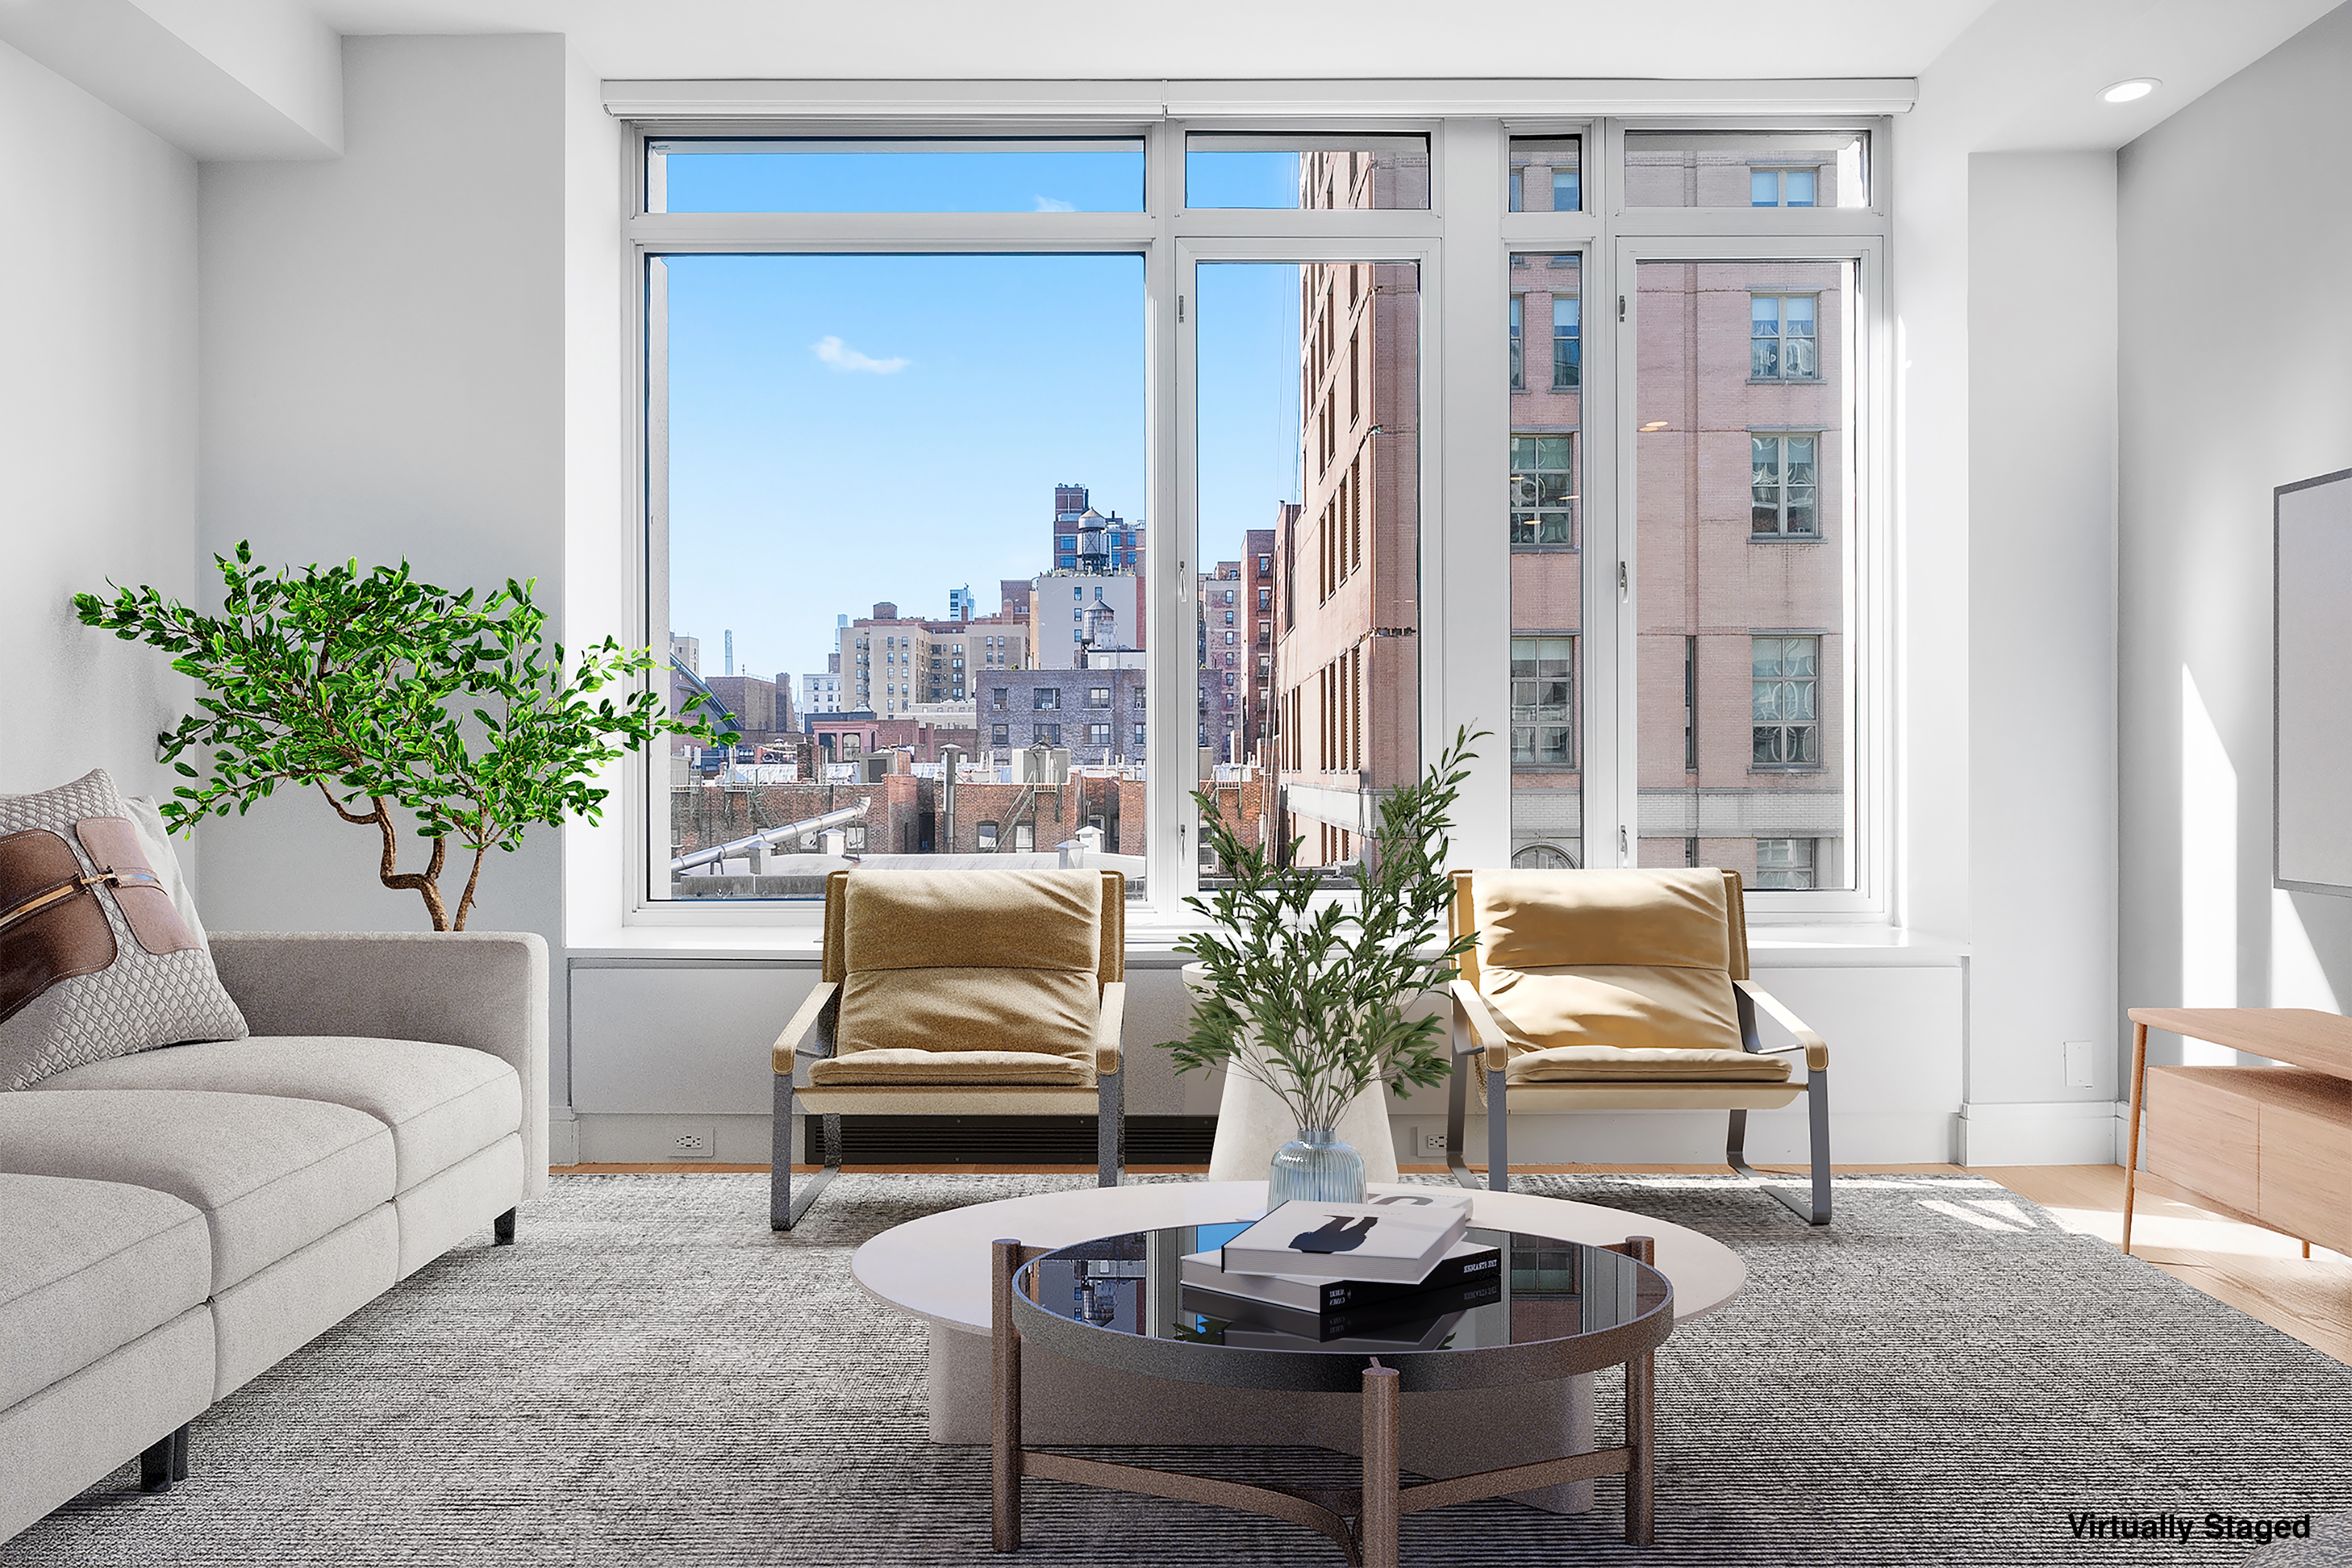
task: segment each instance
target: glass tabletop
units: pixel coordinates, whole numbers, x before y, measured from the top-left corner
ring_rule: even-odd
[[[1424,1287],[1367,1283],[1330,1291],[1294,1285],[1271,1300],[1251,1281],[1216,1278],[1213,1258],[1224,1243],[1255,1222],[1242,1221],[1147,1230],[1097,1238],[1045,1253],[1016,1278],[1015,1289],[1039,1310],[1077,1324],[1138,1339],[1323,1356],[1413,1355],[1572,1340],[1623,1327],[1669,1306],[1672,1288],[1658,1272],[1617,1251],[1549,1237],[1473,1227],[1463,1240],[1498,1252],[1497,1265],[1455,1276],[1442,1265]]]

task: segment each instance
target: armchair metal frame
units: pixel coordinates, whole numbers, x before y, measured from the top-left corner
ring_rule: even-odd
[[[1122,1049],[1125,875],[1103,871],[1103,976],[1092,1043],[1097,1079],[1096,1089],[984,1085],[814,1086],[802,1084],[803,1064],[835,1055],[842,984],[845,977],[843,900],[849,871],[836,871],[827,877],[824,975],[777,1038],[771,1053],[774,1079],[772,1138],[771,1228],[780,1232],[795,1228],[842,1166],[841,1114],[1081,1115],[1090,1100],[1097,1120],[1097,1184],[1117,1187],[1123,1175],[1124,1133]],[[814,1113],[821,1123],[824,1163],[795,1188],[793,1166],[793,1122]]]
[[[1800,1085],[1691,1081],[1535,1084],[1529,1089],[1570,1089],[1591,1103],[1580,1109],[1674,1109],[1680,1100],[1689,1109],[1727,1110],[1727,1163],[1731,1169],[1813,1226],[1827,1226],[1832,1215],[1826,1041],[1748,976],[1742,888],[1737,872],[1727,871],[1733,924],[1732,978],[1743,1049],[1760,1056],[1804,1052],[1807,1074]],[[1445,1140],[1447,1166],[1458,1185],[1508,1191],[1507,1070],[1511,1049],[1507,1035],[1477,985],[1475,951],[1462,959],[1463,976],[1451,984],[1454,1053]],[[1791,1088],[1807,1100],[1811,1154],[1809,1205],[1751,1167],[1744,1152],[1748,1110],[1776,1109],[1791,1098]],[[1464,1157],[1472,1058],[1483,1058],[1487,1103],[1487,1170],[1484,1184]],[[1470,871],[1456,871],[1453,918],[1455,932],[1475,930]],[[1790,1045],[1767,1047],[1761,1041],[1757,1019],[1759,1007],[1795,1037]],[[1745,1097],[1759,1101],[1751,1106],[1736,1103]]]

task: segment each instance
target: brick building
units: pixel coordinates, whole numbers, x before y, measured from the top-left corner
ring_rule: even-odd
[[[971,702],[977,677],[991,670],[1024,668],[1031,662],[1028,619],[1002,613],[964,621],[901,616],[895,603],[877,603],[870,616],[856,618],[837,628],[842,703],[851,710],[869,710],[887,716],[905,714],[919,703]]]
[[[1064,750],[1080,765],[1140,767],[1145,757],[1147,675],[1142,653],[1090,654],[1088,667],[1080,669],[1010,671],[990,676],[982,685],[975,711],[980,755],[1008,762],[1012,753],[1037,745]]]
[[[1295,503],[1277,502],[1275,528],[1245,531],[1243,566],[1244,591],[1242,648],[1246,700],[1240,758],[1263,763],[1272,711],[1274,602],[1276,577],[1273,559],[1283,525],[1302,509]]]
[[[1419,768],[1418,574],[1419,552],[1419,299],[1417,268],[1411,264],[1315,264],[1300,266],[1303,497],[1297,510],[1279,518],[1274,550],[1272,697],[1284,838],[1299,837],[1305,864],[1328,864],[1360,857],[1377,792],[1412,780]],[[1303,205],[1365,208],[1392,205],[1387,186],[1426,179],[1426,169],[1402,165],[1382,155],[1324,152],[1302,160]]]
[[[1213,571],[1198,574],[1196,585],[1196,742],[1211,763],[1234,763],[1248,758],[1246,734],[1255,656],[1249,641],[1254,603],[1240,561],[1223,561]]]
[[[1142,572],[1145,559],[1144,520],[1125,521],[1115,511],[1106,515],[1096,511],[1090,505],[1088,488],[1083,485],[1057,484],[1055,489],[1054,515],[1047,558],[1055,570],[1076,570],[1084,565],[1081,556],[1086,531],[1103,533],[1104,569]]]

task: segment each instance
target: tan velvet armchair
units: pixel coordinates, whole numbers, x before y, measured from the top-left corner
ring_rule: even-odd
[[[1808,1102],[1811,1163],[1811,1208],[1780,1188],[1764,1189],[1814,1226],[1830,1223],[1831,1206],[1826,1043],[1750,978],[1741,879],[1737,872],[1697,868],[1671,870],[1455,871],[1453,932],[1479,935],[1452,987],[1455,1059],[1446,1133],[1448,1165],[1462,1185],[1478,1185],[1462,1153],[1471,1073],[1483,1067],[1479,1087],[1488,1120],[1488,1187],[1508,1190],[1507,1110],[1720,1110],[1729,1112],[1727,1161],[1733,1170],[1763,1186],[1743,1152],[1748,1111],[1780,1109],[1802,1095]],[[1793,1035],[1795,1044],[1766,1048],[1757,1030],[1759,1008]],[[1793,1080],[1787,1057],[1802,1052],[1806,1077]]]
[[[834,872],[827,879],[822,980],[775,1041],[771,1224],[778,1231],[794,1227],[841,1165],[841,1115],[1097,1115],[1099,1184],[1117,1186],[1121,1169],[1124,875],[1100,870],[855,870]],[[824,1163],[794,1194],[792,1168],[793,1117],[821,1117]]]

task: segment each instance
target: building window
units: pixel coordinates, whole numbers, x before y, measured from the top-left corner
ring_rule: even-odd
[[[1111,743],[1112,726],[1108,723],[1097,723],[1088,725],[1088,746],[1095,748],[1108,749]]]
[[[1002,688],[992,688],[992,707],[997,710],[1005,710],[1008,705],[1009,689]]]
[[[1060,689],[1038,687],[1033,689],[1033,710],[1055,710],[1060,708]]]
[[[1751,380],[1812,381],[1820,377],[1817,346],[1817,300],[1811,295],[1758,295],[1751,296]]]
[[[1014,825],[1013,832],[1013,851],[1023,853],[1034,852],[1034,822],[1021,822]]]
[[[1552,390],[1576,390],[1580,385],[1580,303],[1578,296],[1554,295],[1552,299],[1553,347]]]
[[[982,821],[976,825],[977,847],[980,852],[986,853],[994,852],[998,847],[999,824],[993,821]]]
[[[1752,766],[1819,766],[1817,708],[1819,640],[1817,637],[1759,636],[1752,638]]]
[[[1139,754],[1145,744],[1145,725],[1139,722],[1133,725],[1133,744]]]
[[[1271,611],[1271,589],[1261,587],[1257,594],[1257,610],[1262,613]]]
[[[1565,637],[1516,637],[1511,640],[1511,760],[1514,764],[1570,765],[1573,760],[1574,638]]]
[[[1757,886],[1759,889],[1802,890],[1814,889],[1818,840],[1811,838],[1760,838],[1756,841],[1757,861]]]
[[[1685,772],[1696,772],[1698,767],[1696,723],[1697,705],[1697,657],[1698,640],[1694,635],[1684,637],[1684,768]],[[1696,865],[1695,859],[1686,863]]]
[[[1511,863],[1514,868],[1538,869],[1577,869],[1575,859],[1565,850],[1550,844],[1536,844],[1525,847],[1513,854]]]
[[[991,736],[991,745],[1002,747],[1010,745],[1010,725],[1003,723],[996,723],[992,726]]]
[[[1812,538],[1819,537],[1817,435],[1751,435],[1752,531],[1755,536]]]
[[[1750,173],[1750,206],[1755,207],[1810,208],[1816,205],[1817,171],[1811,168],[1797,169],[1756,169]]]
[[[1524,339],[1526,296],[1514,294],[1509,300],[1509,384],[1513,391],[1525,391],[1524,353]]]
[[[1089,707],[1103,708],[1110,707],[1112,691],[1110,688],[1095,687],[1088,689],[1088,703]]]
[[[1513,436],[1511,439],[1511,493],[1510,543],[1574,545],[1577,542],[1573,434]]]
[[[1034,743],[1052,747],[1059,747],[1062,742],[1062,729],[1058,723],[1039,723],[1034,726]]]
[[[866,848],[866,827],[863,825],[849,825],[845,831],[845,848],[848,853],[862,854]]]

